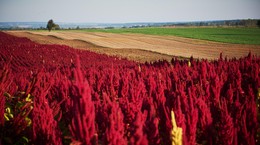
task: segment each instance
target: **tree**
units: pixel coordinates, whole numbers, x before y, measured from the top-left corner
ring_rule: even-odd
[[[48,21],[47,26],[47,28],[50,32],[54,24],[53,20],[52,19]]]
[[[47,28],[50,32],[53,28],[56,29],[60,29],[59,25],[54,23],[55,22],[51,19],[50,21],[49,19],[47,26]]]
[[[53,29],[54,28],[56,30],[60,30],[60,26],[59,25],[54,23]]]
[[[257,20],[257,25],[260,29],[260,20]]]

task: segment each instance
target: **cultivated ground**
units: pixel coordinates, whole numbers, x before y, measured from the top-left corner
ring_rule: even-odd
[[[26,37],[36,42],[44,44],[59,44],[68,45],[75,48],[85,49],[99,53],[104,53],[110,55],[121,57],[141,62],[158,60],[159,59],[163,59],[170,60],[174,56],[188,57],[193,56],[194,58],[198,58],[215,59],[219,58],[219,54],[222,52],[224,56],[226,56],[230,58],[235,57],[239,58],[247,55],[250,51],[254,54],[260,55],[260,45],[255,45],[233,44],[224,43],[180,37],[172,36],[162,36],[139,34],[129,34],[125,33],[121,34],[98,32],[88,32],[66,31],[57,31],[53,32],[41,31],[10,31],[6,33],[21,37]]]

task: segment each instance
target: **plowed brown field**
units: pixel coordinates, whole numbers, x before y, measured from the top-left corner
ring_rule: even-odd
[[[39,32],[35,31],[31,32],[19,31],[10,31],[6,33],[21,37],[26,37],[34,41],[39,43],[50,44],[62,44],[71,46],[75,48],[87,49],[93,51],[100,53],[104,53],[110,55],[114,55],[142,62],[147,61],[152,61],[162,59],[170,60],[172,56],[191,57],[198,58],[215,59],[219,58],[219,54],[222,52],[224,57],[225,56],[230,58],[235,57],[240,58],[238,57],[246,56],[250,51],[254,54],[260,55],[260,45],[250,45],[232,44],[213,42],[209,41],[192,39],[172,36],[160,36],[137,34],[115,34],[111,33],[91,32],[76,32],[70,31],[66,32],[62,31],[54,32]]]

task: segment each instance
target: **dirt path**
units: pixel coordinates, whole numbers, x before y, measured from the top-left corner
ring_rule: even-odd
[[[168,57],[175,56],[189,57],[192,56],[195,58],[200,58],[215,59],[219,58],[219,54],[222,52],[224,56],[228,56],[229,58],[246,56],[250,51],[254,54],[260,55],[260,45],[252,45],[230,44],[213,42],[209,41],[192,39],[172,36],[160,36],[137,34],[115,34],[111,33],[91,32],[74,32],[70,31],[66,32],[30,32],[29,33],[23,32],[10,32],[14,35],[26,36],[34,41],[39,41],[40,37],[41,41],[40,43],[48,40],[56,43],[56,39],[60,38],[60,42],[65,40],[64,44],[72,46],[72,47],[81,48],[81,47],[76,46],[83,42],[88,44],[90,48],[96,48],[99,53],[105,53],[111,55],[116,55],[124,57],[131,58],[135,59],[141,57],[139,61],[147,60],[150,61],[156,59],[168,59]]]

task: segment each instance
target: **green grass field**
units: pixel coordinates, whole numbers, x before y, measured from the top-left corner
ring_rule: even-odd
[[[88,29],[80,30],[78,31],[85,32],[99,32],[120,33],[136,33],[152,35],[163,35],[178,36],[182,37],[198,39],[214,41],[219,42],[229,43],[242,44],[251,44],[260,45],[260,28],[161,28],[157,27],[159,28],[137,28],[115,29]]]

